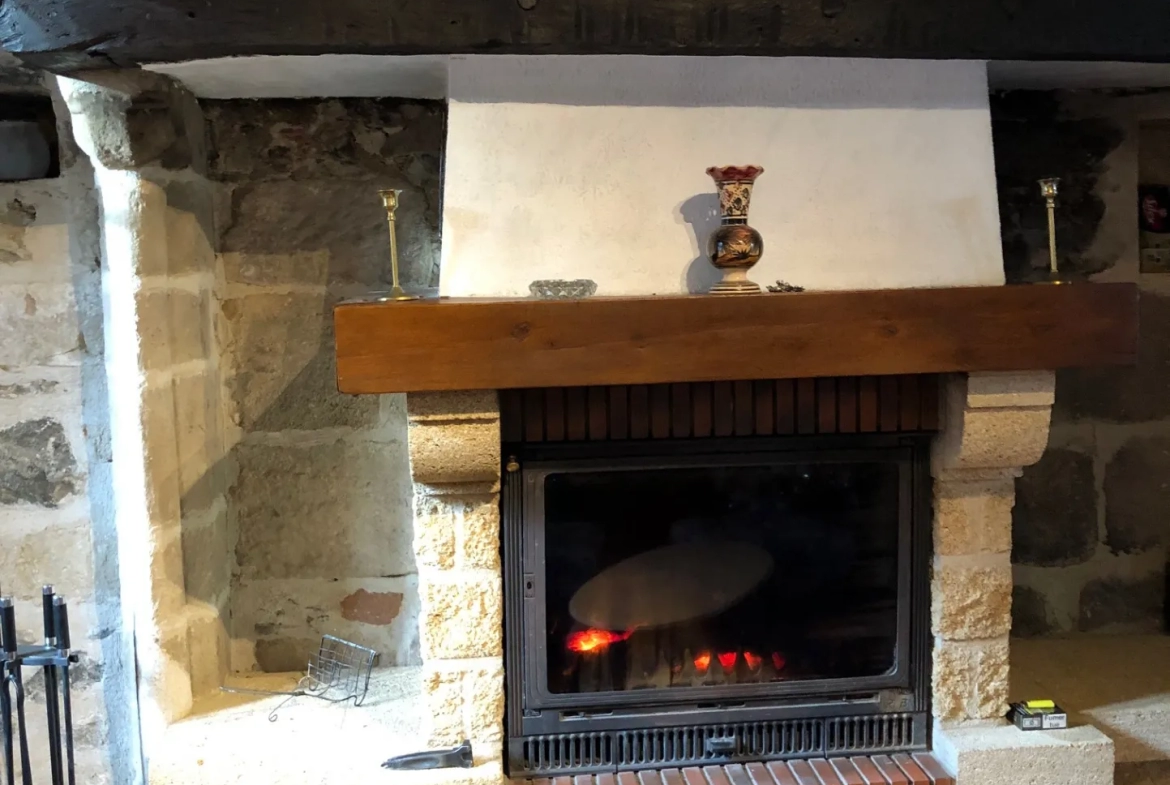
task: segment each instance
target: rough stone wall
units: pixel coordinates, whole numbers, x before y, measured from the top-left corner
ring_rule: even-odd
[[[228,502],[235,542],[236,571],[232,591],[232,664],[236,670],[300,671],[326,632],[379,649],[382,665],[418,663],[418,588],[411,538],[411,495],[404,396],[344,396],[336,393],[331,307],[341,298],[388,288],[389,260],[386,218],[377,190],[402,188],[398,221],[403,280],[408,286],[437,284],[439,166],[445,115],[440,104],[391,100],[211,101],[204,104],[211,147],[210,177],[217,182],[217,224],[225,417],[235,471]]]
[[[1094,280],[1136,280],[1141,288],[1139,363],[1133,368],[1059,371],[1048,451],[1017,483],[1017,503],[1013,513],[1014,635],[1031,636],[1077,632],[1135,632],[1161,629],[1166,588],[1165,566],[1170,527],[1166,513],[1170,499],[1170,277],[1138,272],[1137,185],[1143,177],[1170,175],[1143,171],[1170,160],[1170,138],[1143,133],[1144,121],[1170,117],[1170,100],[1165,94],[1123,95],[1089,91],[1019,92],[996,96],[991,104],[1008,280],[1029,280],[1038,277],[1047,259],[1046,217],[1035,180],[1043,176],[1063,177],[1057,232],[1062,263]]]
[[[67,118],[58,128],[63,168],[58,178],[0,185],[0,586],[16,600],[20,638],[30,642],[41,639],[40,585],[50,582],[70,603],[72,641],[81,657],[73,676],[73,705],[79,779],[95,783],[134,783],[139,775],[132,706],[133,655],[129,639],[120,634],[120,609],[111,489],[109,420],[106,405],[96,201],[92,191],[92,171],[74,146]],[[37,778],[48,771],[42,680],[38,672],[26,671],[33,761]],[[44,96],[52,84],[9,63],[0,70],[0,103],[27,88]]]

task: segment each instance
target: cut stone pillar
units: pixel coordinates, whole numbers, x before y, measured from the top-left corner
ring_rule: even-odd
[[[990,785],[1007,781],[1039,783],[1055,775],[1061,782],[1094,785],[1112,783],[1112,743],[1091,726],[1044,734],[1042,740],[1006,724],[1009,677],[1009,635],[1011,628],[1011,512],[1014,501],[1014,481],[1024,467],[1038,461],[1046,446],[1054,394],[1054,375],[1050,372],[1025,373],[985,373],[949,377],[943,399],[943,428],[934,445],[931,464],[934,477],[934,553],[932,566],[933,700],[935,750],[957,774],[960,785]]]
[[[428,738],[432,747],[446,747],[470,738],[477,756],[498,759],[503,737],[504,684],[503,679],[503,605],[499,531],[500,449],[499,407],[495,391],[413,394],[408,397],[410,464],[415,491],[414,508],[415,552],[419,575],[421,651],[424,664],[423,687],[430,719]]]
[[[195,213],[210,213],[210,189],[203,177],[203,120],[195,98],[170,81],[144,72],[101,72],[90,81],[61,78],[59,82],[78,144],[91,161],[101,213],[103,329],[110,415],[113,485],[122,622],[134,637],[142,734],[147,758],[153,754],[165,725],[185,716],[193,706],[193,683],[207,692],[220,686],[226,666],[226,640],[222,621],[230,552],[225,546],[192,568],[186,563],[195,535],[222,525],[221,429],[218,419],[218,372],[212,337],[213,256],[207,230],[183,231],[196,225]],[[190,600],[193,590],[201,605],[193,611]]]

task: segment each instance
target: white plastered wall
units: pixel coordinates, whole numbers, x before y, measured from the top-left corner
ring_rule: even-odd
[[[985,68],[982,62],[870,60],[811,58],[559,57],[457,57],[450,62],[448,139],[445,163],[441,294],[453,296],[526,296],[533,279],[594,279],[602,295],[665,294],[704,291],[717,277],[705,256],[706,239],[718,222],[714,185],[704,171],[710,165],[757,164],[767,169],[755,187],[750,221],[764,236],[765,254],[750,276],[762,284],[781,279],[816,290],[999,285],[1004,283]]]

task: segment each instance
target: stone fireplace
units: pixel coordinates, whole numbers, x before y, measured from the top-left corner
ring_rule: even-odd
[[[980,69],[961,64],[801,62],[783,65],[733,61],[711,64],[571,58],[549,64],[504,58],[489,69],[472,60],[452,62],[440,292],[452,296],[523,296],[530,279],[591,277],[603,295],[693,292],[705,273],[699,243],[712,219],[698,195],[700,159],[783,160],[773,189],[761,178],[757,192],[758,229],[775,240],[760,265],[760,281],[780,277],[816,289],[1002,284],[984,81]],[[1039,458],[1047,443],[1054,376],[1038,372],[947,374],[940,379],[939,428],[927,447],[933,487],[929,568],[929,727],[920,738],[966,783],[1021,781],[1055,770],[1068,782],[1111,782],[1112,753],[1110,741],[1089,726],[1041,737],[1024,735],[1005,724],[1012,587],[1011,518],[1015,477]],[[507,646],[523,602],[507,599],[499,554],[517,551],[501,541],[500,491],[511,449],[501,431],[501,409],[512,393],[464,391],[409,394],[408,407],[424,683],[433,746],[469,739],[489,769],[518,728],[504,704],[528,693],[504,685],[523,658]],[[881,156],[836,157],[862,111]],[[707,149],[708,139],[698,128],[735,127],[736,145]],[[689,268],[654,260],[695,259]],[[922,211],[945,218],[918,225]],[[657,203],[678,205],[677,211],[646,209]],[[619,98],[599,99],[613,83]],[[469,776],[451,772],[444,781],[461,782]],[[565,155],[578,146],[589,154]]]
[[[958,772],[961,783],[1000,782],[1023,766],[1039,771],[1068,768],[1083,783],[1112,781],[1112,743],[1092,728],[1080,727],[1061,734],[1029,737],[1002,723],[1007,699],[1011,588],[1010,527],[1014,480],[1022,468],[1038,460],[1046,443],[1052,392],[1051,373],[991,373],[943,379],[941,429],[931,446],[933,505],[930,611],[932,676],[933,749]],[[499,559],[499,479],[502,471],[498,397],[493,393],[436,393],[409,395],[411,467],[415,488],[416,554],[420,563],[424,681],[433,744],[442,747],[469,737],[477,750],[500,750],[504,739],[503,590]]]
[[[374,192],[383,186],[406,188],[402,221],[408,281],[451,298],[525,298],[532,280],[590,278],[602,297],[652,298],[702,293],[714,278],[702,247],[717,218],[705,167],[714,163],[763,163],[752,215],[768,249],[752,276],[762,284],[783,279],[813,292],[1003,286],[1004,280],[984,63],[804,59],[497,56],[442,62],[447,121],[432,103],[389,102],[230,106],[198,103],[175,83],[153,74],[61,81],[59,103],[77,135],[76,170],[97,216],[86,215],[78,266],[102,259],[104,362],[111,388],[108,493],[117,500],[117,559],[101,561],[126,656],[149,782],[217,784],[263,778],[292,741],[285,777],[332,783],[367,776],[389,754],[472,741],[474,768],[388,776],[401,783],[485,785],[557,773],[551,768],[516,768],[518,651],[511,632],[523,612],[506,586],[517,548],[506,541],[516,477],[532,465],[532,439],[516,430],[529,396],[592,410],[594,400],[647,401],[709,398],[710,416],[731,416],[731,432],[706,436],[667,406],[670,438],[629,430],[594,440],[650,443],[688,444],[740,435],[737,410],[773,455],[809,446],[875,449],[906,435],[917,485],[903,503],[922,507],[897,546],[919,551],[904,575],[921,590],[895,596],[898,680],[841,688],[878,713],[914,715],[894,743],[800,749],[796,755],[932,750],[966,785],[1043,782],[1053,770],[1074,785],[1112,782],[1112,742],[1090,726],[1031,736],[1006,725],[1012,596],[1011,521],[1016,479],[1046,448],[1055,385],[1050,369],[867,377],[853,346],[835,352],[858,363],[830,374],[791,377],[782,366],[743,375],[681,376],[656,384],[546,382],[378,395],[335,395],[333,306],[385,283],[384,219]],[[342,633],[379,647],[389,668],[375,676],[406,695],[296,725],[249,714],[219,693],[220,685],[287,686],[276,673],[297,669],[321,632]],[[736,656],[718,688],[799,667],[816,676],[814,657],[753,639],[728,648]],[[860,402],[866,389],[915,392],[919,416],[866,426]],[[753,720],[807,719],[796,699],[777,690]],[[717,745],[704,760],[761,760],[732,733],[734,754]],[[681,643],[682,668],[693,681],[704,648]],[[453,369],[422,351],[414,360],[440,377]],[[343,764],[308,749],[358,749]],[[792,392],[790,427],[781,424],[785,384]],[[883,689],[912,693],[881,707]],[[723,703],[756,699],[729,689]],[[853,415],[854,433],[833,431]],[[615,369],[637,365],[615,352]],[[520,329],[515,342],[542,340]]]

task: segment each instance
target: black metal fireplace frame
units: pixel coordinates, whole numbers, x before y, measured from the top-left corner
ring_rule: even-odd
[[[511,776],[583,773],[675,765],[921,749],[928,745],[930,704],[929,577],[931,501],[928,456],[930,434],[856,434],[797,437],[506,445],[508,467],[502,497],[508,762]],[[898,619],[896,665],[889,673],[872,677],[624,692],[557,695],[547,690],[543,549],[543,477],[566,471],[794,463],[806,461],[882,460],[897,464],[900,478]]]

